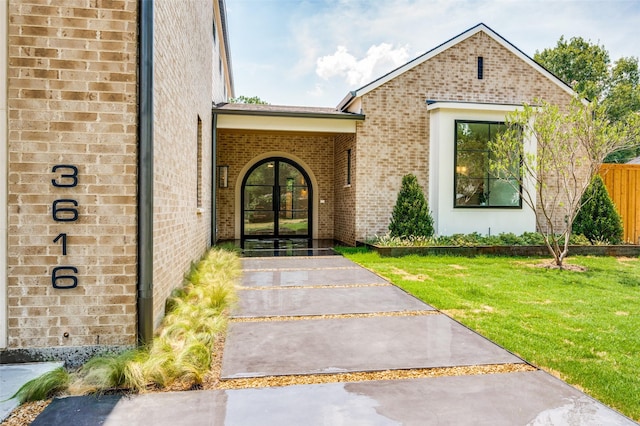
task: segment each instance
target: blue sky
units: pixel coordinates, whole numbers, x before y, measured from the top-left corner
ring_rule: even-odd
[[[567,38],[578,36],[604,46],[609,51],[612,62],[623,56],[640,57],[640,0],[497,0],[493,1],[463,0],[226,0],[232,62],[236,95],[257,96],[273,105],[336,106],[349,91],[358,88],[481,22],[487,25],[530,56],[539,50],[555,46],[561,35]]]

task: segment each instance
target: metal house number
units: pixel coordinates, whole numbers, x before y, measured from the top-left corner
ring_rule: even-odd
[[[73,222],[77,221],[79,217],[78,208],[79,204],[76,200],[68,198],[53,200],[52,207],[52,217],[55,222]],[[78,283],[78,269],[74,266],[55,266],[51,272],[51,282],[53,287],[57,289],[69,289],[77,287]],[[73,165],[60,164],[53,166],[51,172],[57,175],[51,182],[52,186],[58,188],[73,188],[77,186],[78,182],[78,168]],[[67,233],[59,233],[53,240],[53,244],[61,244],[61,251],[63,256],[67,256]]]

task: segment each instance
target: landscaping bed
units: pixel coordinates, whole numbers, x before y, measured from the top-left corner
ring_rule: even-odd
[[[471,257],[482,255],[507,256],[549,256],[549,252],[546,246],[542,245],[520,246],[490,245],[470,246],[470,247],[458,246],[384,246],[368,243],[359,242],[358,245],[365,246],[378,253],[383,257],[399,257],[413,254],[418,255],[442,255],[465,256]],[[640,256],[640,245],[571,245],[569,248],[569,255],[596,256],[611,256],[618,257],[622,256],[631,257]]]

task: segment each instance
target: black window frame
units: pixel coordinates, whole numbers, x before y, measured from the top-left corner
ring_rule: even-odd
[[[468,205],[461,205],[457,203],[458,185],[458,154],[460,150],[458,148],[458,132],[459,124],[475,124],[500,125],[504,125],[507,123],[500,121],[474,120],[458,119],[454,121],[454,143],[453,176],[453,209],[511,209],[523,209],[522,190],[522,185],[518,186],[518,205],[490,205],[490,191],[489,194],[489,202],[485,205],[478,204]],[[487,164],[486,177],[482,178],[491,181],[505,180],[498,177],[492,176]],[[491,152],[488,148],[485,150],[467,150],[470,151],[485,151],[487,154],[487,159],[490,160],[491,156]],[[489,130],[489,141],[491,138],[491,134]],[[521,157],[520,163],[523,161]],[[520,176],[520,181],[522,180]]]

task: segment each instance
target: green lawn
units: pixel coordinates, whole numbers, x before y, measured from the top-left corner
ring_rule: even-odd
[[[542,259],[495,257],[464,258],[448,256],[381,258],[377,253],[356,249],[342,249],[346,256],[385,277],[399,286],[535,365],[553,373],[635,420],[640,420],[640,258],[570,257],[568,263],[587,267],[587,272],[561,271],[535,267]]]

